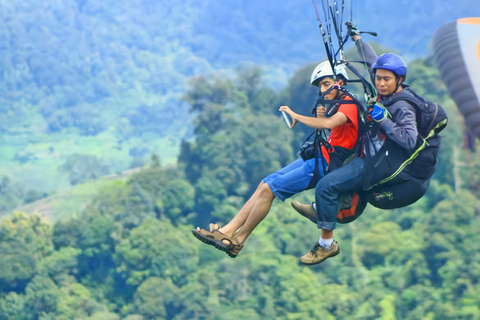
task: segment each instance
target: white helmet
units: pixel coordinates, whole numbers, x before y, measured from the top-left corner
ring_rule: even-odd
[[[311,84],[317,86],[319,85],[319,81],[321,78],[328,77],[334,77],[334,74],[332,70],[331,65],[329,61],[325,61],[321,63],[317,65],[317,66],[313,72],[311,78]],[[337,76],[343,76],[344,80],[349,80],[347,74],[345,67],[343,65],[339,65],[335,67],[335,72]]]

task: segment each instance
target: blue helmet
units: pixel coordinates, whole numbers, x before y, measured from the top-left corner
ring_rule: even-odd
[[[378,57],[376,61],[372,67],[373,72],[376,72],[376,69],[383,69],[388,70],[394,73],[397,77],[401,76],[406,77],[407,69],[406,65],[402,58],[394,54],[390,53],[386,53]]]

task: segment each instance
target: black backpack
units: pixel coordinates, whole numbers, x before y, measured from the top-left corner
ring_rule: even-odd
[[[445,110],[439,105],[421,97],[416,93],[407,85],[403,85],[404,91],[396,94],[392,100],[392,104],[397,101],[402,100],[406,101],[415,108],[416,112],[417,129],[421,140],[428,139],[436,135],[446,127],[448,119]]]

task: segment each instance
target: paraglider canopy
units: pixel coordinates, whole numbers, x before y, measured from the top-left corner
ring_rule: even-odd
[[[465,118],[467,126],[475,135],[478,138],[480,138],[480,17],[476,18],[469,18],[459,19],[454,22],[444,25],[437,29],[432,40],[432,46],[437,65],[442,79],[445,83],[451,96],[457,105],[460,111]]]

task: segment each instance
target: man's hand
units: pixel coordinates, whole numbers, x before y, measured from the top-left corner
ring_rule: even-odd
[[[298,120],[294,119],[292,119],[292,123],[290,127],[291,130],[298,122]]]
[[[285,112],[292,117],[293,117],[293,114],[296,114],[287,106],[281,106],[279,109],[280,112]]]
[[[290,129],[292,129],[298,122],[294,115],[298,115],[292,111],[288,106],[281,106],[278,111],[285,112],[292,118],[292,122],[289,126]]]
[[[317,118],[320,118],[325,117],[326,109],[326,107],[319,105],[316,109],[316,114]]]
[[[371,112],[371,116],[375,121],[380,122],[387,118],[389,116],[389,112],[388,111],[382,104],[378,103],[376,103],[373,108]]]
[[[350,34],[352,40],[355,41],[361,38],[359,29],[358,29],[356,25],[350,24],[349,23],[348,28],[349,36]]]

